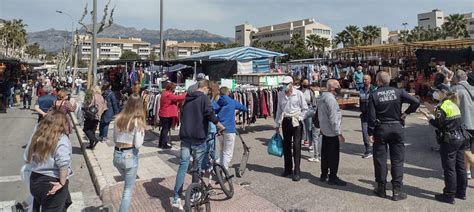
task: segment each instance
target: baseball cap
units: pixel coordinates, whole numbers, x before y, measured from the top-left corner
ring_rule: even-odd
[[[197,80],[200,80],[205,79],[205,74],[203,73],[199,73],[197,76]]]
[[[293,78],[290,76],[284,76],[282,82],[281,80],[281,84],[288,84],[293,83]]]

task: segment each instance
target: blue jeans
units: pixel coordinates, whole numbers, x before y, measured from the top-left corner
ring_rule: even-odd
[[[189,163],[191,157],[192,151],[196,154],[196,158],[198,166],[196,168],[200,170],[202,163],[204,157],[206,152],[207,147],[206,142],[199,143],[195,143],[188,141],[182,140],[181,143],[180,158],[180,162],[176,178],[176,181],[174,189],[174,197],[175,199],[179,198],[182,192],[183,188],[184,181],[185,175],[188,169]],[[193,179],[194,183],[197,179]]]
[[[216,141],[215,137],[213,137],[215,133],[214,132],[210,132],[207,137],[206,140],[206,152],[204,156],[203,161],[201,165],[201,169],[204,170],[206,170],[210,168],[210,164],[211,158],[214,162],[218,160],[218,157],[216,153]]]
[[[127,212],[129,208],[132,199],[132,195],[135,185],[138,168],[139,160],[138,156],[139,152],[136,148],[128,150],[120,151],[114,150],[114,157],[113,164],[118,170],[125,181],[124,186],[124,190],[122,195],[122,199],[120,207],[119,212]]]
[[[362,119],[361,118],[362,134],[363,140],[365,148],[365,154],[372,154],[372,146],[369,142],[368,135],[368,122]]]
[[[76,95],[79,95],[79,93],[81,89],[82,86],[76,86]]]
[[[356,83],[355,86],[357,91],[360,91],[364,86],[364,84],[362,83]]]
[[[312,128],[312,117],[309,117],[303,120],[304,127],[303,136],[303,140],[308,141],[310,142],[310,146],[311,145],[313,141]]]
[[[108,136],[109,124],[111,123],[100,122],[99,125],[99,137],[103,138],[107,138]]]

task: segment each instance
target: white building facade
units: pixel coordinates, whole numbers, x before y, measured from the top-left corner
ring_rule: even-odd
[[[245,24],[239,25],[235,27],[235,40],[239,45],[244,46],[250,46],[253,40],[258,40],[263,43],[270,41],[283,44],[285,46],[289,46],[291,38],[295,34],[299,34],[305,38],[310,35],[315,34],[327,39],[332,40],[332,29],[328,26],[321,23],[317,22],[313,19],[304,19],[301,20],[266,26],[256,28],[249,24]]]
[[[435,9],[430,12],[424,13],[422,13],[417,15],[418,21],[418,26],[423,28],[424,29],[430,29],[443,26],[444,20],[444,12],[438,9]]]
[[[141,59],[147,59],[151,52],[150,43],[142,41],[140,38],[97,38],[97,50],[98,60],[119,60],[124,51],[129,50],[138,54]],[[90,61],[92,53],[91,41],[90,37],[84,37],[80,43],[80,59],[86,61]]]

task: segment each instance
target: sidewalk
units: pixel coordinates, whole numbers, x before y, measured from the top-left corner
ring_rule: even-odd
[[[175,169],[172,168],[170,163],[163,160],[159,155],[179,155],[179,142],[175,141],[172,150],[161,150],[157,148],[158,133],[152,130],[148,130],[146,134],[144,143],[140,150],[140,159],[136,186],[133,194],[133,198],[130,211],[177,211],[177,208],[172,208],[170,202],[173,192],[178,165],[175,164],[180,158],[173,158]],[[96,188],[105,206],[112,206],[117,212],[120,204],[123,187],[123,180],[116,168],[113,165],[113,143],[98,143],[94,150],[84,149],[88,144],[88,140],[78,123],[77,119],[74,114],[73,118],[78,135],[80,141],[84,150],[84,154]],[[211,206],[212,210],[217,211],[240,211],[244,210],[261,211],[279,211],[281,209],[272,203],[262,198],[234,183],[235,193],[232,199],[223,201],[223,193],[218,193],[218,195],[212,197]],[[191,175],[186,176],[185,189],[190,183]],[[111,123],[109,131],[109,137],[111,140],[113,123]]]

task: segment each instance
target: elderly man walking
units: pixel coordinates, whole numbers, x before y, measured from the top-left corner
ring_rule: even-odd
[[[391,87],[389,87],[390,77],[388,73],[381,71],[376,75],[376,81],[379,88],[369,96],[368,123],[368,128],[369,140],[373,145],[373,157],[375,174],[375,178],[377,183],[377,187],[374,192],[379,197],[386,198],[386,193],[387,161],[387,148],[390,152],[391,167],[393,199],[395,201],[406,199],[407,195],[401,191],[403,178],[403,166],[405,154],[404,135],[404,121],[407,115],[416,111],[420,104],[418,99],[409,95],[405,90]],[[403,114],[401,111],[403,102],[410,104]]]
[[[282,127],[283,135],[284,168],[282,175],[284,177],[291,175],[293,170],[293,162],[294,164],[294,170],[292,180],[295,181],[299,181],[300,179],[301,144],[301,140],[304,125],[302,121],[303,121],[308,108],[305,98],[302,92],[294,88],[292,76],[285,76],[282,82],[283,88],[278,94],[277,112],[275,117],[276,125],[276,131],[279,132],[280,126]]]
[[[474,136],[474,86],[471,86],[468,82],[468,77],[466,73],[462,70],[458,70],[454,77],[455,86],[451,87],[453,91],[457,93],[459,100],[459,109],[460,107],[463,122],[467,130],[470,134]],[[470,179],[472,178],[471,173],[471,166],[474,165],[474,156],[472,153],[474,149],[473,145],[474,137],[471,137],[470,142],[470,149],[466,149],[465,154],[465,167],[467,171],[467,178]]]
[[[342,133],[341,126],[342,118],[342,114],[336,98],[341,92],[341,87],[338,81],[332,79],[327,82],[327,92],[324,92],[318,100],[317,104],[319,121],[322,138],[321,161],[321,172],[320,181],[325,182],[328,180],[329,185],[345,186],[347,183],[337,176],[340,156],[340,143],[346,142]]]

